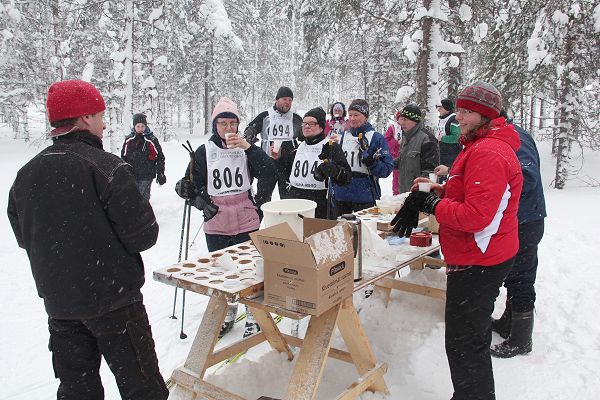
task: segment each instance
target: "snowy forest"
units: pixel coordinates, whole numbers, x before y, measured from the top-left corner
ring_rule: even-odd
[[[354,98],[364,98],[371,104],[371,120],[381,131],[392,114],[408,102],[415,102],[426,111],[429,125],[437,124],[436,104],[444,97],[454,98],[462,87],[476,80],[490,81],[501,91],[507,111],[539,141],[551,141],[556,164],[553,187],[561,189],[577,176],[583,160],[583,149],[597,149],[600,144],[600,57],[600,6],[596,0],[404,0],[233,0],[0,0],[0,123],[9,124],[16,140],[42,140],[46,133],[30,130],[31,108],[43,112],[47,87],[54,81],[65,79],[85,79],[97,85],[107,101],[105,147],[116,152],[129,128],[133,112],[145,112],[159,137],[167,141],[174,131],[206,132],[207,118],[219,97],[228,96],[238,103],[246,123],[273,102],[276,89],[283,84],[294,89],[294,108],[299,111],[319,105],[327,110],[336,99],[347,102]],[[586,175],[589,186],[600,186],[600,182]]]

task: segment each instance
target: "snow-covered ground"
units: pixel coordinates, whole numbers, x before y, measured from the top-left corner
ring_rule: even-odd
[[[597,399],[600,394],[600,324],[591,317],[599,310],[600,281],[598,275],[599,261],[595,258],[600,232],[600,213],[595,209],[600,202],[600,190],[584,186],[581,182],[570,182],[563,192],[548,187],[555,172],[547,143],[540,143],[548,211],[545,235],[540,247],[537,290],[538,294],[533,352],[527,356],[494,361],[497,398],[514,400]],[[390,365],[385,378],[392,394],[388,397],[366,393],[361,399],[401,399],[432,400],[451,398],[452,388],[444,348],[444,305],[442,301],[407,293],[394,292],[388,308],[376,299],[354,299],[363,307],[360,316],[377,357]],[[0,254],[4,260],[0,291],[2,310],[0,321],[0,398],[8,400],[53,399],[58,383],[53,374],[48,343],[47,323],[42,301],[37,296],[26,253],[16,245],[7,217],[3,217],[0,227]],[[184,360],[207,303],[207,297],[189,292],[186,299],[185,331],[190,337],[179,340],[180,320],[170,319],[174,288],[152,281],[152,270],[177,262],[183,204],[173,190],[174,183],[182,175],[189,157],[180,144],[189,139],[196,148],[207,137],[182,135],[163,145],[166,158],[168,183],[163,187],[153,186],[151,199],[160,227],[158,243],[144,254],[147,281],[143,289],[146,305],[154,333],[161,370],[165,378]],[[250,400],[265,395],[278,398],[283,396],[293,364],[264,344],[253,350],[243,359],[218,371],[208,379]],[[6,210],[8,191],[18,169],[48,143],[41,140],[33,143],[11,140],[6,127],[0,125],[0,209]],[[330,359],[326,366],[318,398],[331,399],[357,377],[353,366]],[[409,273],[408,278],[441,288],[445,285],[445,272],[438,270]],[[102,373],[107,399],[120,399],[111,373],[104,363]],[[600,154],[588,153],[581,176],[594,175],[600,166]],[[190,250],[190,255],[201,253],[207,248],[201,231]],[[202,215],[196,210],[191,217],[190,241],[195,237]],[[244,326],[241,322],[229,336],[225,343],[241,337]],[[504,290],[497,302],[496,316],[501,313],[505,294]],[[391,192],[390,177],[382,184],[385,194]],[[280,325],[289,331],[290,322],[284,319]],[[341,347],[341,339],[337,336],[333,346]]]

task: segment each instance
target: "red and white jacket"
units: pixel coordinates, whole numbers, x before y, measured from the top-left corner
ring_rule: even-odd
[[[465,146],[452,165],[442,198],[435,209],[435,215],[440,225],[440,241],[445,261],[450,265],[468,265],[491,266],[499,264],[515,256],[519,248],[517,215],[523,180],[521,167],[515,153],[520,146],[520,138],[512,125],[506,123],[505,119],[501,117],[493,120],[487,125],[479,129],[474,140],[461,143]]]

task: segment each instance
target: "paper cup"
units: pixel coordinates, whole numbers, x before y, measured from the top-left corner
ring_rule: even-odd
[[[419,191],[424,192],[430,192],[432,187],[432,184],[428,182],[420,182],[419,181],[418,186]]]
[[[225,139],[227,146],[227,148],[234,148],[232,147],[234,146],[229,143],[231,138],[234,138],[232,137],[237,136],[237,133],[226,133],[225,135]]]
[[[264,277],[264,260],[262,259],[257,259],[253,262],[255,263],[255,276],[260,278]]]
[[[437,183],[437,175],[434,173],[430,173],[429,176],[429,178],[432,182]]]
[[[277,140],[273,141],[273,152],[275,153],[279,153],[281,148],[282,142],[281,140]]]

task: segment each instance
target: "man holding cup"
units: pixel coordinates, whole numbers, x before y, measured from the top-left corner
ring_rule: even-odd
[[[275,164],[280,197],[282,199],[291,197],[287,189],[288,184],[287,180],[289,175],[286,174],[286,166],[290,164],[293,160],[292,153],[298,146],[298,141],[303,140],[301,126],[302,122],[302,118],[291,110],[294,96],[292,90],[288,87],[283,86],[278,89],[273,107],[261,113],[250,122],[244,132],[245,139],[250,143],[257,143],[260,134],[262,150],[275,160]],[[271,191],[275,188],[273,184]]]

